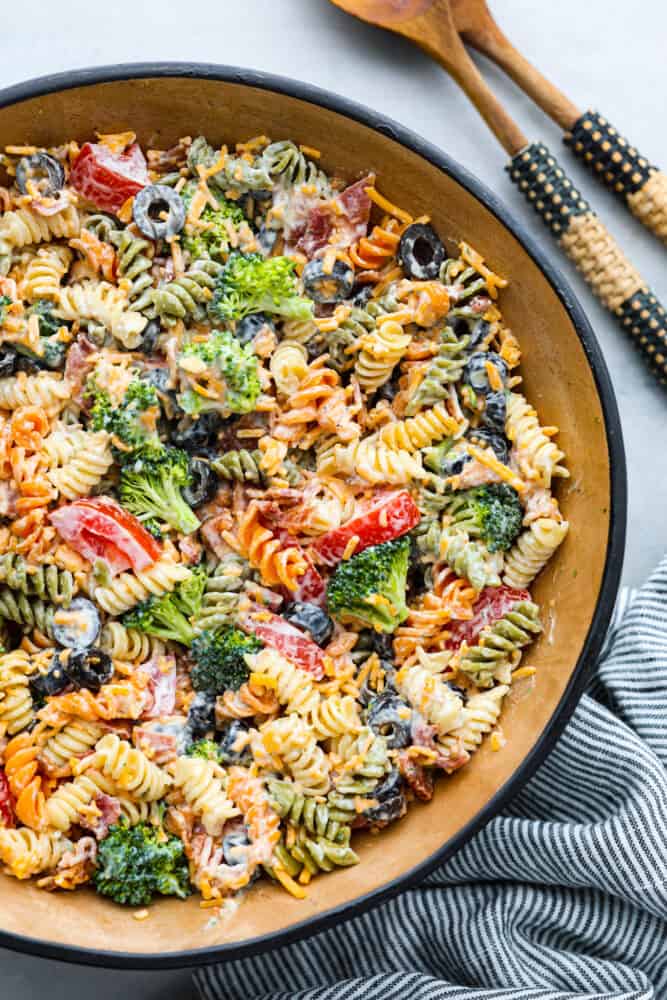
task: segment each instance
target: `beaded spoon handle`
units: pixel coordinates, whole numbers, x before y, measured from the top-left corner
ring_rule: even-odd
[[[523,56],[504,34],[491,13],[485,0],[449,0],[456,29],[467,44],[484,54],[506,72],[528,96],[544,110],[565,131],[564,142],[604,185],[611,189],[639,220],[667,245],[667,176],[644,157],[598,111],[588,110],[583,112]]]
[[[448,0],[330,0],[333,4],[363,20],[396,33],[414,42],[443,67],[465,92],[511,158],[507,167],[510,177],[541,217],[563,250],[573,261],[593,291],[630,337],[662,384],[667,386],[667,313],[588,203],[581,195],[562,167],[543,144],[531,143],[493,94],[470,57],[456,28]]]

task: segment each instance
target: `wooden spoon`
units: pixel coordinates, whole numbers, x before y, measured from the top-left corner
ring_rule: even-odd
[[[594,110],[581,111],[568,97],[546,78],[518,51],[502,31],[493,17],[485,0],[449,0],[456,29],[467,44],[485,55],[505,71],[529,97],[566,131],[564,141],[591,171],[600,180],[627,204],[633,214],[663,242],[667,243],[667,175],[652,165],[604,118]]]
[[[463,89],[511,158],[507,167],[510,177],[538,213],[560,245],[574,262],[596,295],[631,336],[663,384],[667,385],[667,314],[638,272],[625,256],[614,239],[544,144],[530,142],[491,91],[467,52],[455,24],[449,0],[329,0],[341,9],[373,25],[384,28],[411,40],[441,65]],[[474,0],[462,24],[488,53],[503,50],[503,59],[511,63],[513,50],[497,27],[480,30],[483,1]],[[539,88],[544,78],[534,70],[532,85]],[[558,113],[567,114],[567,104],[560,104]],[[459,8],[467,8],[468,0],[459,0]],[[525,66],[522,62],[522,73],[514,78],[525,77]],[[548,84],[552,91],[551,104],[557,91]],[[480,19],[475,20],[475,9]]]

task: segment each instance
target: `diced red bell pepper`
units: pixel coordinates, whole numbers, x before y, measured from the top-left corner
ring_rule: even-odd
[[[15,827],[15,818],[13,805],[13,801],[7,778],[4,770],[0,768],[0,828],[11,828]]]
[[[464,641],[470,646],[475,644],[479,635],[483,629],[499,620],[519,602],[530,600],[530,594],[525,590],[515,589],[504,585],[499,587],[487,587],[480,594],[473,606],[473,616],[470,620],[452,622],[448,627],[450,635],[447,641],[447,648],[455,650],[459,648]]]
[[[350,539],[356,536],[359,540],[354,551],[356,554],[371,546],[386,542],[405,534],[418,524],[421,519],[419,509],[407,490],[382,494],[371,501],[369,507],[340,527],[331,531],[317,539],[312,548],[322,563],[332,566],[341,560]]]
[[[82,556],[91,561],[101,557],[108,563],[110,571],[113,575],[131,568],[136,571],[146,570],[160,557],[162,550],[160,545],[135,516],[124,510],[118,503],[107,497],[96,497],[77,500],[52,512],[49,517],[61,536]]]
[[[270,612],[258,605],[251,609],[240,614],[238,621],[241,628],[255,635],[268,646],[276,650],[293,663],[319,680],[324,676],[324,664],[323,653],[319,646],[302,632],[281,617]]]
[[[115,213],[120,209],[126,200],[150,183],[146,161],[139,145],[134,143],[121,153],[114,153],[104,144],[85,143],[71,169],[69,180],[74,189],[83,197],[94,204],[98,209]]]

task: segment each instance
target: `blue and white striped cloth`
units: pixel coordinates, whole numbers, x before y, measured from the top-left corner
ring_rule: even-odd
[[[625,593],[592,682],[552,754],[512,803],[450,861],[417,886],[378,909],[304,941],[260,956],[199,970],[194,978],[203,1000],[475,1000],[661,1000],[667,998],[667,604],[667,557],[636,596]]]

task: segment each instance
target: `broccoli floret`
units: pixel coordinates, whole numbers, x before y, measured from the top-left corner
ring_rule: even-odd
[[[140,519],[154,519],[165,522],[175,529],[189,535],[199,527],[200,522],[183,497],[181,490],[191,483],[187,454],[179,449],[163,446],[158,440],[149,442],[125,455],[121,471],[119,490],[120,502],[132,513]]]
[[[169,836],[145,822],[130,827],[122,820],[117,824],[111,827],[108,834],[99,844],[97,854],[97,867],[92,879],[97,892],[121,904],[135,906],[148,905],[156,893],[186,898],[190,893],[188,865],[182,843],[177,837]]]
[[[250,314],[261,312],[271,313],[297,320],[307,320],[312,317],[313,305],[309,299],[299,295],[295,273],[295,263],[288,258],[279,256],[267,259],[256,253],[244,255],[237,253],[230,257],[217,282],[214,295],[208,306],[210,317],[215,321],[239,320]]]
[[[206,630],[197,635],[191,644],[191,655],[194,662],[191,672],[191,681],[195,690],[218,694],[230,689],[237,691],[249,676],[249,670],[245,658],[246,654],[254,654],[263,648],[263,644],[257,637],[248,635],[234,626],[226,626],[214,631]]]
[[[106,430],[130,449],[134,449],[143,445],[153,434],[142,420],[142,414],[151,408],[159,405],[157,392],[151,384],[138,378],[132,380],[127,387],[121,406],[114,405],[107,391],[100,388],[93,377],[88,381],[86,396],[90,408],[90,422],[93,430]]]
[[[12,304],[12,299],[5,295],[0,295],[0,326],[4,323],[6,316],[7,307]]]
[[[410,538],[404,537],[370,547],[346,561],[340,563],[329,581],[327,589],[327,603],[330,614],[341,622],[356,623],[383,632],[391,632],[407,617],[406,588],[410,548]]]
[[[22,344],[15,344],[16,351],[26,357],[30,358],[38,367],[50,370],[58,370],[63,368],[66,361],[68,345],[56,335],[64,323],[54,313],[52,303],[46,300],[38,300],[26,311],[26,316],[37,315],[39,319],[39,346],[38,350],[33,350]],[[2,299],[7,297],[0,297],[0,324],[2,321]]]
[[[187,344],[179,357],[183,370],[192,372],[193,360],[200,370],[194,373],[197,379],[204,379],[214,384],[222,381],[224,385],[220,398],[211,399],[189,388],[178,396],[178,403],[186,413],[193,415],[209,410],[221,410],[233,413],[249,413],[253,411],[260,392],[258,369],[258,360],[250,344],[244,346],[227,330],[214,330],[205,342]]]
[[[239,226],[246,220],[243,212],[237,204],[219,195],[216,199],[218,206],[217,210],[207,203],[200,215],[200,221],[205,226],[189,234],[187,223],[182,243],[184,249],[190,253],[192,259],[209,258],[220,261],[225,258],[229,250],[229,232],[226,223],[231,222],[233,226]],[[186,207],[187,212],[197,187],[196,182],[189,182],[180,193]]]
[[[449,499],[446,509],[451,518],[453,524],[465,531],[472,537],[481,538],[489,552],[505,551],[510,548],[521,529],[524,513],[517,491],[505,483],[493,483],[453,493]]]
[[[39,299],[27,310],[27,315],[31,315],[36,314],[39,318],[39,332],[42,337],[50,337],[57,333],[65,325],[64,321],[55,314],[54,308],[54,304],[48,300],[43,299]]]
[[[123,623],[127,626],[166,640],[173,640],[189,647],[194,637],[194,630],[188,619],[199,612],[207,576],[205,570],[197,567],[188,579],[179,585],[171,592],[159,597],[152,595],[123,616]]]
[[[187,756],[201,758],[220,762],[220,746],[212,740],[208,739],[201,739],[191,744],[186,751]]]

